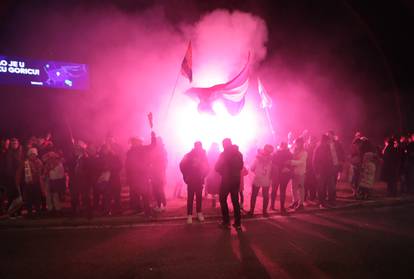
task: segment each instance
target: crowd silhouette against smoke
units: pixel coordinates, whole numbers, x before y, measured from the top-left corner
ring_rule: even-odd
[[[401,118],[398,103],[395,99],[395,83],[383,55],[362,23],[343,5],[327,4],[332,14],[319,20],[306,14],[296,16],[300,21],[289,19],[293,9],[275,12],[271,16],[243,9],[197,9],[195,4],[189,4],[187,16],[180,18],[182,8],[156,1],[140,9],[123,9],[116,5],[77,4],[52,5],[43,7],[23,3],[17,8],[6,13],[9,22],[2,27],[2,38],[9,41],[0,51],[33,58],[56,59],[86,63],[90,73],[90,89],[84,92],[59,92],[22,89],[17,102],[11,94],[17,95],[19,89],[1,88],[9,96],[2,96],[4,107],[0,114],[6,138],[17,137],[27,143],[21,154],[15,154],[16,163],[27,155],[45,155],[52,151],[68,165],[73,152],[94,157],[97,151],[118,156],[117,160],[124,161],[124,155],[129,146],[155,146],[154,139],[150,145],[151,132],[155,131],[162,139],[164,152],[168,153],[168,176],[174,183],[182,177],[178,172],[178,164],[196,141],[201,141],[205,148],[226,138],[231,138],[252,163],[258,149],[269,143],[273,146],[288,140],[288,132],[296,139],[310,140],[312,135],[318,138],[329,130],[333,130],[350,145],[355,132],[360,130],[377,144],[386,133],[400,132]],[[245,64],[249,56],[249,85],[243,110],[235,116],[229,114],[221,102],[213,103],[217,115],[200,114],[197,108],[197,100],[183,93],[191,87],[208,87],[228,81],[238,74]],[[190,40],[192,45],[192,83],[181,73],[181,64]],[[272,106],[266,115],[257,89],[259,77],[272,100]],[[102,173],[115,169],[119,186],[121,167],[112,165],[105,160],[96,164]],[[50,131],[53,136],[53,147],[44,144],[45,139],[40,140],[30,137],[43,135]],[[368,150],[359,151],[358,169],[362,166],[363,155],[368,152],[378,154],[370,143]],[[147,120],[147,112],[152,112],[154,128],[150,129]],[[77,162],[67,167],[69,174],[75,175]],[[136,152],[150,159],[149,150]],[[28,193],[31,199],[40,193]],[[76,198],[87,194],[79,192]],[[151,172],[143,167],[142,173]],[[148,204],[144,204],[144,210],[148,211]],[[158,203],[164,199],[158,195]],[[54,194],[63,194],[56,190]]]

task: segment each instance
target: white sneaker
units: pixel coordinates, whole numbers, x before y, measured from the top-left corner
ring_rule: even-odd
[[[188,215],[187,222],[187,224],[192,224],[192,215]]]
[[[203,214],[204,213],[199,212],[198,214],[197,212],[197,217],[200,222],[203,222],[205,220]]]

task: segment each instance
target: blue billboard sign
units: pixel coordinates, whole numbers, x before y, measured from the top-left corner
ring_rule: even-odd
[[[0,84],[11,85],[18,85],[40,87],[45,87],[62,89],[83,90],[87,90],[89,87],[89,76],[87,64],[79,64],[67,62],[36,60],[10,57],[0,55]]]

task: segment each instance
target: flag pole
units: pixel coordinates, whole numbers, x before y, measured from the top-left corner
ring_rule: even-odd
[[[172,92],[171,92],[169,101],[167,107],[166,112],[164,116],[164,120],[167,120],[171,104],[174,97],[180,74],[180,72],[179,70],[174,84],[174,86]]]
[[[66,112],[64,114],[64,118],[66,126],[70,135],[72,145],[74,145],[74,139],[72,129],[70,124],[69,123]]]
[[[262,104],[262,108],[264,109],[267,121],[270,131],[272,135],[272,138],[275,144],[276,144],[276,140],[275,131],[273,127],[273,125],[270,114],[269,109],[271,106],[271,98],[269,102],[269,98],[270,98],[267,94],[262,83],[261,84],[260,78],[257,78],[258,88],[258,93]]]
[[[191,71],[188,77],[191,83],[192,81],[192,50],[191,41],[190,39],[185,55],[181,64],[180,70],[178,71],[177,75],[172,92],[169,100],[164,118],[164,120],[168,120],[167,119],[172,102],[175,95],[176,88],[178,83],[178,81],[180,74],[183,70],[183,67],[186,66],[186,69]]]
[[[272,136],[272,138],[274,142],[274,144],[276,144],[276,140],[275,131],[273,127],[273,125],[270,114],[269,109],[267,106],[265,109],[264,107],[265,111],[265,112],[267,120]]]

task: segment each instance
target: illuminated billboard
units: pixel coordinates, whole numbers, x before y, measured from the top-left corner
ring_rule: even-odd
[[[18,85],[38,87],[45,87],[62,89],[83,90],[87,90],[89,87],[89,76],[87,64],[79,64],[67,62],[55,61],[35,60],[11,57],[0,55],[0,84],[11,85]]]

